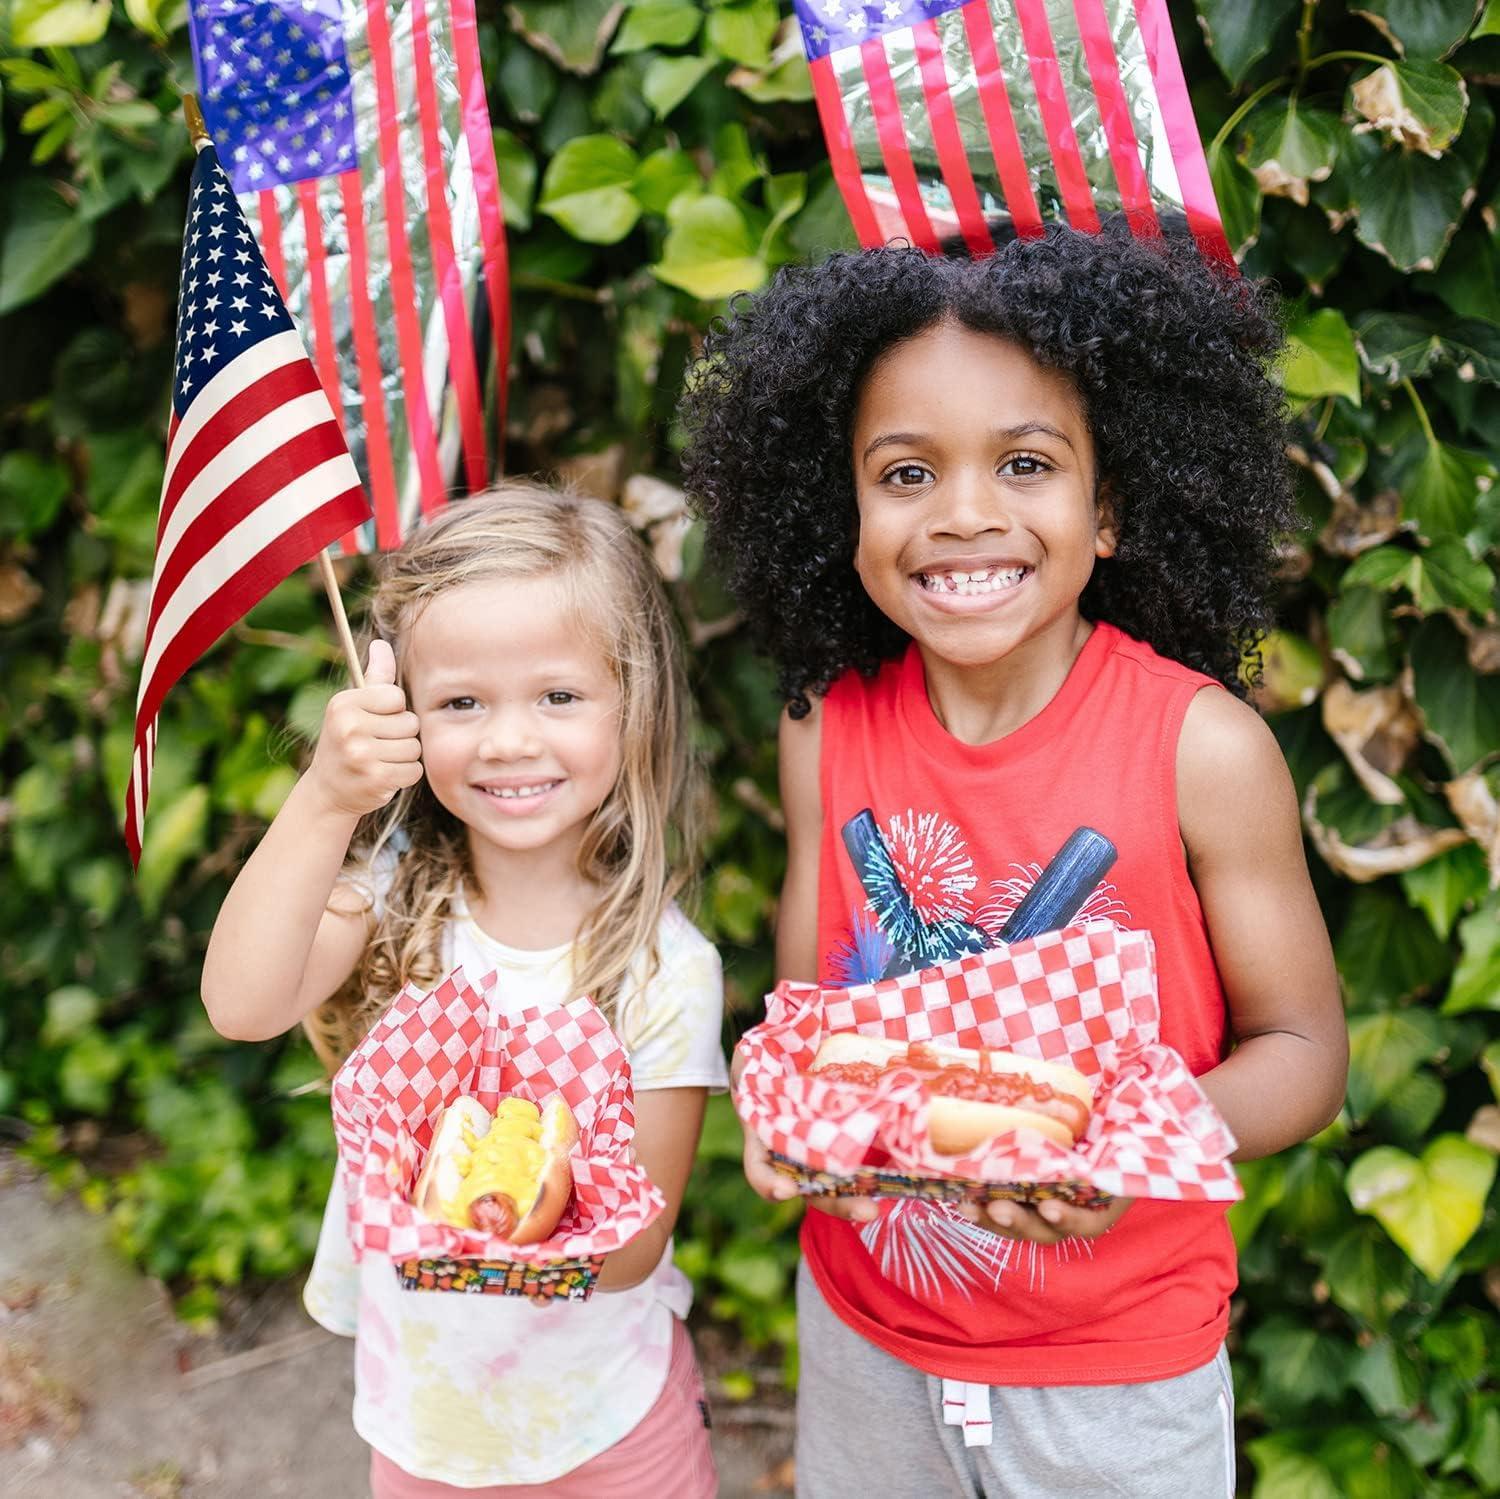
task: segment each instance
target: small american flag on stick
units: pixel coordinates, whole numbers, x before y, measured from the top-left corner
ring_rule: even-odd
[[[221,634],[303,563],[369,517],[370,509],[340,427],[211,145],[198,153],[192,179],[180,282],[171,416],[125,815],[125,834],[133,864],[138,863],[160,711],[166,693]]]
[[[1003,223],[1020,236],[1038,235],[1048,221],[1097,232],[1105,215],[1122,213],[1136,235],[1160,234],[1162,214],[1182,215],[1204,254],[1231,265],[1164,0],[795,0],[834,173],[860,242],[868,248],[898,237],[933,253],[960,239],[975,256],[994,249],[992,226]]]

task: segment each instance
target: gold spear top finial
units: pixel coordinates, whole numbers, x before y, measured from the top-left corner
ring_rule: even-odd
[[[195,94],[188,93],[183,96],[183,101],[185,120],[191,141],[195,149],[200,151],[206,146],[213,144]]]

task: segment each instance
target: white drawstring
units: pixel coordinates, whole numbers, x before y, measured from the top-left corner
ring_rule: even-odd
[[[984,1384],[966,1382],[944,1378],[943,1383],[943,1412],[944,1424],[962,1427],[965,1447],[991,1445],[993,1429],[991,1417],[989,1387]]]

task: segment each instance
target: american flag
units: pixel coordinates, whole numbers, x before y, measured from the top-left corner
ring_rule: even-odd
[[[168,690],[220,635],[301,564],[369,517],[369,504],[332,410],[212,147],[201,149],[193,172],[181,273],[171,415],[125,817],[125,836],[133,862],[138,864],[161,706]]]
[[[1204,253],[1231,265],[1164,0],[794,0],[836,180],[861,243],[869,247],[900,237],[935,254],[948,241],[961,241],[977,256],[994,249],[991,226],[1002,223],[1021,236],[1038,234],[1047,221],[1096,232],[1104,215],[1122,213],[1136,234],[1159,234],[1163,213],[1182,215]]]
[[[443,505],[453,487],[481,490],[498,467],[503,434],[509,322],[503,210],[480,61],[473,0],[189,0],[190,33],[205,118],[272,273],[304,335],[374,504],[373,526],[342,541],[346,553],[398,545],[418,518]]]

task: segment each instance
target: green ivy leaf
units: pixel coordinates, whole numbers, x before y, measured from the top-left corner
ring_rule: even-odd
[[[799,49],[796,54],[766,70],[758,70],[737,67],[728,74],[726,82],[758,104],[785,102],[809,102],[813,97],[812,77],[806,59]]]
[[[125,0],[125,9],[128,17],[137,28],[158,41],[166,41],[167,29],[163,24],[163,17],[175,27],[183,24],[183,17],[178,0]]]
[[[785,1293],[788,1272],[781,1260],[770,1247],[750,1241],[737,1240],[730,1243],[721,1253],[715,1267],[718,1277],[732,1290],[755,1301],[772,1302]]]
[[[625,54],[653,47],[682,47],[692,40],[702,23],[702,11],[698,5],[677,0],[646,0],[631,6],[610,48],[612,54]]]
[[[10,40],[18,48],[65,47],[87,46],[100,40],[108,29],[111,6],[109,0],[12,0],[10,11]]]
[[[1406,1418],[1422,1400],[1424,1386],[1421,1370],[1404,1346],[1388,1337],[1381,1337],[1361,1347],[1352,1365],[1351,1384],[1360,1391],[1378,1416]],[[1410,1278],[1410,1266],[1382,1235],[1377,1241],[1395,1258],[1398,1267]]]
[[[1348,913],[1335,945],[1336,965],[1359,1010],[1377,1010],[1393,1007],[1433,987],[1448,975],[1451,959],[1447,946],[1436,938],[1425,920],[1387,887],[1376,884],[1355,891],[1350,901]]]
[[[1378,547],[1360,557],[1346,571],[1340,584],[1348,590],[1364,587],[1387,589],[1406,587],[1422,612],[1430,613],[1449,608],[1471,610],[1482,615],[1490,612],[1494,579],[1487,564],[1473,557],[1462,540],[1445,535],[1421,552],[1390,545]]]
[[[1326,620],[1332,652],[1355,682],[1377,682],[1388,680],[1397,671],[1397,660],[1393,647],[1393,632],[1385,601],[1373,587],[1346,586],[1340,596],[1329,605]]]
[[[666,118],[715,66],[713,58],[692,56],[672,57],[661,56],[653,59],[647,68],[642,86],[643,96],[659,120]]]
[[[1349,1023],[1350,1061],[1347,1102],[1354,1124],[1362,1124],[1420,1064],[1432,1060],[1444,1045],[1441,1021],[1428,1010],[1413,1009],[1392,1011],[1354,1017]]]
[[[1492,384],[1500,384],[1500,328],[1480,319],[1464,318],[1449,325],[1442,334],[1442,349],[1444,357],[1453,367],[1459,379],[1464,382],[1479,380]]]
[[[1389,1326],[1391,1318],[1409,1304],[1414,1278],[1411,1265],[1386,1235],[1373,1225],[1360,1223],[1341,1236],[1331,1247],[1324,1263],[1324,1280],[1335,1303],[1373,1329],[1382,1330]]]
[[[1436,61],[1419,60],[1384,64],[1353,83],[1349,92],[1353,108],[1374,127],[1405,148],[1439,158],[1457,138],[1463,126],[1468,106],[1468,90],[1462,77],[1456,70]]]
[[[1461,1380],[1476,1381],[1483,1375],[1487,1361],[1489,1337],[1486,1322],[1467,1309],[1460,1309],[1423,1330],[1420,1339],[1420,1349],[1425,1356]]]
[[[1337,1474],[1346,1499],[1420,1499],[1433,1499],[1422,1487],[1424,1475],[1418,1473],[1401,1450],[1386,1442],[1372,1442],[1369,1428],[1345,1425],[1336,1428],[1319,1443],[1317,1454],[1319,1460],[1330,1473]]]
[[[1323,658],[1317,647],[1304,637],[1285,630],[1269,631],[1260,647],[1263,671],[1257,694],[1257,703],[1264,713],[1275,714],[1307,706],[1318,699],[1326,673]]]
[[[1432,1141],[1419,1159],[1392,1147],[1380,1146],[1362,1154],[1350,1167],[1346,1180],[1347,1192],[1355,1210],[1373,1215],[1418,1268],[1433,1281],[1439,1280],[1480,1223],[1497,1164],[1495,1156],[1455,1134],[1445,1134]]]
[[[1489,1081],[1492,1093],[1500,1103],[1500,1040],[1495,1040],[1485,1046],[1480,1058],[1480,1064]]]
[[[512,27],[529,45],[550,58],[560,67],[579,75],[589,75],[597,70],[623,10],[620,0],[512,0],[505,9]]]
[[[93,248],[93,227],[70,208],[50,182],[31,175],[7,185],[0,222],[0,315],[12,312],[32,301],[82,262]]]
[[[500,65],[497,79],[500,96],[504,98],[507,110],[516,119],[527,124],[535,124],[546,116],[558,92],[559,75],[547,60],[527,46],[512,43],[507,49]]]
[[[496,127],[492,131],[497,165],[502,190],[505,223],[509,227],[526,231],[530,226],[537,173],[536,159],[521,139],[507,129]]]
[[[72,480],[65,466],[55,458],[42,456],[26,451],[12,451],[0,456],[0,535],[16,535],[26,537],[40,533],[52,524],[72,488]]]
[[[1408,900],[1426,913],[1436,935],[1444,940],[1448,938],[1458,917],[1467,906],[1482,899],[1488,888],[1488,872],[1484,854],[1472,841],[1448,850],[1414,869],[1403,872],[1399,877]]]
[[[707,43],[720,55],[750,68],[760,68],[769,64],[771,44],[780,23],[779,7],[775,0],[732,0],[709,10],[705,35]]]
[[[1211,54],[1231,85],[1239,85],[1257,61],[1268,53],[1276,42],[1281,28],[1298,9],[1298,0],[1193,0]]]
[[[101,1006],[99,996],[90,989],[81,985],[68,985],[50,992],[45,1001],[45,1016],[40,1034],[41,1042],[47,1046],[62,1046],[75,1039],[93,1026],[98,1018]]]
[[[643,160],[635,178],[632,189],[638,200],[648,212],[666,216],[671,205],[680,195],[700,193],[703,189],[703,182],[696,163],[688,153],[675,148],[663,147],[653,152]]]
[[[1393,464],[1392,477],[1403,498],[1403,512],[1416,522],[1418,533],[1425,540],[1445,537],[1455,541],[1472,526],[1479,494],[1491,486],[1498,472],[1484,456],[1439,441],[1429,442],[1420,437]],[[1450,550],[1444,563],[1427,557],[1424,570],[1457,565],[1457,571],[1444,574],[1450,583],[1457,584],[1468,606],[1486,610],[1491,583],[1483,563],[1477,563],[1459,543],[1456,559]],[[1485,575],[1482,586],[1473,582],[1476,568]]]
[[[1309,1405],[1335,1402],[1348,1381],[1349,1346],[1304,1323],[1276,1316],[1262,1324],[1246,1340],[1246,1347],[1259,1361],[1262,1397],[1271,1408],[1286,1411],[1305,1411]]]
[[[1421,626],[1412,641],[1410,656],[1415,702],[1423,717],[1426,736],[1438,745],[1454,774],[1461,774],[1500,753],[1500,678],[1481,676],[1470,668],[1463,639],[1446,619],[1432,617]]]
[[[1479,7],[1475,0],[1357,0],[1354,9],[1376,25],[1396,51],[1408,57],[1440,58],[1455,48],[1468,34]]]
[[[1290,397],[1306,400],[1339,394],[1358,406],[1361,398],[1359,360],[1351,330],[1342,313],[1333,308],[1323,308],[1297,317],[1287,329],[1288,353],[1282,371],[1283,385]]]
[[[635,152],[623,142],[611,136],[597,134],[578,137],[566,143],[548,163],[537,208],[555,220],[576,239],[595,244],[618,243],[634,226],[642,209],[630,190],[639,165]]]
[[[1331,1473],[1312,1455],[1287,1445],[1285,1437],[1269,1436],[1249,1441],[1247,1450],[1256,1467],[1255,1499],[1349,1499],[1346,1493]]]
[[[1446,357],[1442,337],[1428,321],[1415,315],[1372,311],[1358,317],[1355,327],[1355,341],[1362,361],[1368,371],[1394,385],[1404,380],[1422,377]]]
[[[1458,923],[1462,954],[1454,971],[1452,984],[1442,1007],[1445,1013],[1462,1013],[1474,1010],[1500,1010],[1500,897],[1492,897],[1489,903]]]
[[[1255,110],[1241,128],[1246,144],[1240,157],[1265,195],[1285,197],[1304,207],[1309,201],[1309,183],[1325,180],[1334,168],[1345,128],[1337,115],[1328,111],[1305,108],[1294,95],[1273,98]]]
[[[738,206],[724,197],[707,194],[674,201],[669,219],[670,225],[661,260],[650,268],[657,278],[707,302],[726,298],[740,291],[754,290],[764,283],[769,272],[765,261],[758,256],[748,227]]]
[[[1495,245],[1489,234],[1470,220],[1458,231],[1437,273],[1415,277],[1413,284],[1434,294],[1458,317],[1485,321],[1480,325],[1487,326],[1500,320],[1500,265],[1496,260]]]
[[[1492,1493],[1500,1492],[1500,1396],[1486,1394],[1472,1398],[1468,1435],[1461,1451],[1464,1466],[1478,1482],[1481,1492]]]
[[[72,1108],[97,1118],[109,1114],[113,1097],[114,1083],[124,1069],[127,1060],[125,1051],[98,1030],[87,1030],[70,1045],[63,1056],[58,1079],[63,1100]]]
[[[1435,271],[1471,199],[1493,126],[1493,113],[1481,96],[1472,102],[1464,131],[1452,149],[1438,160],[1396,147],[1385,149],[1374,135],[1351,137],[1342,162],[1348,163],[1357,237],[1401,271]]]

